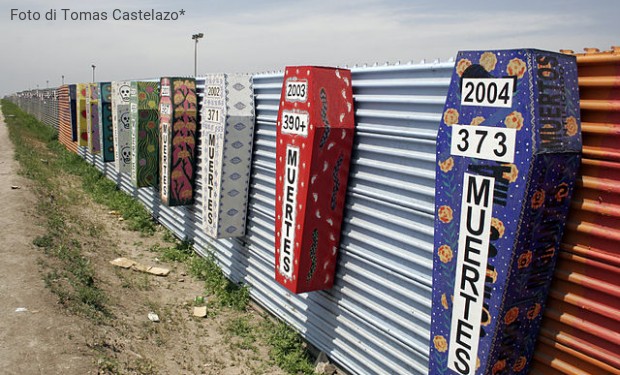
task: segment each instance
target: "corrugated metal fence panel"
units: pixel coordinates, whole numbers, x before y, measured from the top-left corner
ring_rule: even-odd
[[[30,114],[45,124],[52,127],[57,130],[59,126],[58,99],[58,89],[52,88],[53,89],[36,90],[24,91],[14,95],[12,101],[18,105],[21,109]]]
[[[541,330],[532,374],[560,373],[565,374],[600,374],[607,373],[620,374],[620,51],[577,55],[581,105],[581,114],[583,137],[583,156],[579,185],[575,192],[560,255]]]
[[[198,252],[206,256],[210,248],[226,274],[234,281],[247,283],[254,300],[296,328],[308,340],[352,373],[361,374],[422,374],[427,372],[430,317],[435,155],[435,137],[449,83],[453,63],[353,68],[353,81],[357,126],[336,285],[329,291],[298,295],[292,294],[274,281],[275,124],[283,75],[279,73],[254,75],[254,87],[256,98],[256,128],[246,237],[213,241],[202,232],[202,174],[198,174],[196,204],[190,207],[169,208],[161,205],[157,192],[152,188],[134,189],[128,175],[117,173],[112,164],[102,162],[101,157],[89,155],[84,147],[78,152],[125,190],[142,201],[164,225],[181,237],[193,241]],[[198,87],[201,97],[205,81],[198,80]]]
[[[282,74],[254,76],[257,110],[257,130],[249,216],[248,249],[264,262],[250,265],[249,273],[258,301],[298,328],[308,340],[355,373],[425,373],[427,367],[431,284],[435,151],[434,139],[442,110],[453,64],[448,63],[352,69],[357,126],[339,259],[336,285],[331,291],[295,296],[273,283],[273,244],[275,177],[275,124],[282,81]]]
[[[58,89],[49,89],[44,91],[43,101],[41,102],[41,106],[40,113],[41,121],[57,130],[58,131],[59,124],[58,101]]]
[[[58,134],[59,142],[65,146],[70,151],[77,153],[77,142],[72,142],[72,117],[70,100],[69,87],[68,85],[63,85],[58,90],[58,113],[59,123]]]

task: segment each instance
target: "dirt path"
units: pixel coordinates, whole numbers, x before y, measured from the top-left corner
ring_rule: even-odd
[[[37,262],[39,251],[32,244],[32,240],[44,231],[37,223],[32,213],[37,200],[31,190],[32,182],[16,174],[20,165],[14,159],[14,151],[2,113],[0,111],[0,374],[84,374],[95,373],[93,360],[84,346],[85,340],[82,334],[85,322],[73,316],[67,316],[57,304],[57,299],[44,285]],[[22,313],[15,310],[20,308],[28,309]],[[15,185],[20,189],[12,189]]]

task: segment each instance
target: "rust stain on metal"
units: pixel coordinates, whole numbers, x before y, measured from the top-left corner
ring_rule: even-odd
[[[566,230],[562,242],[561,251],[540,334],[531,374],[620,374],[620,46],[612,46],[610,50],[601,51],[597,48],[585,48],[583,53],[576,54],[571,50],[561,50],[562,53],[573,54],[577,57],[579,80],[583,146],[583,157],[579,181],[574,194]]]

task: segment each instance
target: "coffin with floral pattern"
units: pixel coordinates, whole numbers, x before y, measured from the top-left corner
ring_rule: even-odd
[[[160,82],[160,184],[161,201],[168,206],[188,205],[193,203],[194,195],[194,184],[196,163],[197,107],[196,82],[194,78],[173,78],[163,77]]]
[[[581,141],[576,61],[573,56],[537,50],[508,50],[459,52],[437,138],[436,207],[433,265],[433,298],[430,346],[430,374],[525,374],[532,356],[556,260],[580,160]]]
[[[159,112],[158,108],[159,102],[159,82],[145,81],[132,81],[131,85],[130,102],[130,114],[132,147],[131,160],[131,175],[134,186],[139,187],[157,186],[159,165]]]

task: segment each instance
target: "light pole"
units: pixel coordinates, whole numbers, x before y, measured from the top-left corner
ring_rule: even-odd
[[[202,33],[197,33],[199,34],[194,34],[192,35],[192,39],[195,40],[194,57],[194,77],[198,76],[197,75],[197,44],[199,39],[204,37],[204,34]]]
[[[63,74],[61,77],[61,81],[62,83],[60,84],[64,85],[64,80],[65,76]]]
[[[96,66],[93,64],[91,65],[92,69],[92,81],[94,84],[95,80],[95,70]]]
[[[46,88],[49,89],[49,80],[46,80]]]

